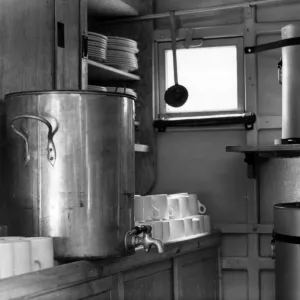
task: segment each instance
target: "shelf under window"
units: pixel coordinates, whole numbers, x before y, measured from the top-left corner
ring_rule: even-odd
[[[226,125],[243,124],[247,130],[253,129],[253,125],[256,120],[256,115],[252,113],[241,113],[237,114],[224,114],[210,115],[195,117],[180,117],[154,120],[153,124],[154,128],[156,128],[160,131],[165,131],[167,127],[192,127],[213,126]]]
[[[114,81],[137,81],[141,78],[137,75],[120,70],[106,65],[92,60],[88,59],[88,75],[89,81],[93,82]]]

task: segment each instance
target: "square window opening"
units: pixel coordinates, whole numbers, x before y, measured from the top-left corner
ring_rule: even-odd
[[[167,105],[164,100],[164,94],[166,90],[174,84],[173,56],[170,43],[160,43],[158,49],[159,91],[159,116],[165,117],[182,116],[193,116],[220,113],[227,113],[240,112],[244,110],[243,79],[243,51],[242,38],[229,39],[206,40],[202,46],[185,49],[181,42],[177,43],[177,52],[178,80],[180,84],[186,87],[189,93],[189,97],[186,103],[182,107],[176,108]]]

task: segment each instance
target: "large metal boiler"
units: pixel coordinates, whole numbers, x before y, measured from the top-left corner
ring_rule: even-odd
[[[55,253],[56,258],[91,258],[127,255],[124,240],[125,235],[133,226],[134,164],[133,100],[128,96],[115,93],[103,93],[75,91],[52,91],[8,94],[5,98],[7,110],[8,133],[8,154],[10,175],[8,199],[19,212],[18,217],[18,234],[50,236],[54,237]],[[26,208],[33,210],[33,228],[37,228],[37,232],[30,232],[25,224],[31,221],[26,212]]]
[[[292,203],[288,203],[278,204],[274,206],[274,238],[276,260],[276,274],[275,279],[276,299],[279,300],[283,299],[292,300],[296,300],[300,299],[300,286],[299,282],[300,274],[300,202],[296,202]]]

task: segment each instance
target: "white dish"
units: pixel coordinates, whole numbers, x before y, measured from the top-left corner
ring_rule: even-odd
[[[138,48],[122,46],[118,45],[110,44],[107,46],[108,51],[114,51],[112,50],[127,52],[131,53],[136,54],[140,51],[139,50]]]
[[[104,35],[94,32],[89,31],[88,34],[88,36],[95,36],[105,40],[108,40],[108,37]]]

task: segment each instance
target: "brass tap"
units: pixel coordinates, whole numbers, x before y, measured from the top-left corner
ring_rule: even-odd
[[[154,246],[159,254],[164,252],[164,248],[163,243],[159,240],[152,238],[152,227],[147,225],[146,226],[142,225],[144,226],[137,226],[135,227],[126,234],[125,239],[125,245],[127,250],[130,251],[134,251],[135,248],[139,246],[143,246],[146,252],[150,251],[151,247]],[[142,234],[142,236],[138,235]]]

